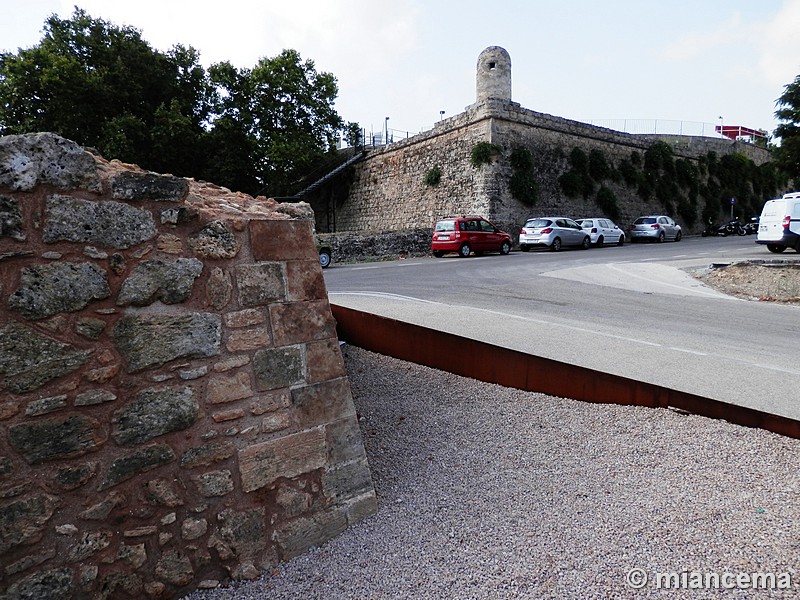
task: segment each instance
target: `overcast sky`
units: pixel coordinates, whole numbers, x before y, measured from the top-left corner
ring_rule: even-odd
[[[296,49],[302,58],[314,61],[317,71],[331,72],[338,80],[337,112],[347,121],[356,121],[369,130],[381,131],[388,115],[390,129],[414,133],[431,128],[443,110],[450,117],[474,102],[477,55],[488,46],[503,46],[511,55],[513,100],[529,109],[580,121],[617,119],[696,123],[735,125],[774,131],[775,101],[800,73],[797,39],[800,28],[800,0],[550,0],[506,1],[445,0],[437,2],[418,0],[188,0],[88,0],[63,2],[52,0],[0,0],[0,51],[12,52],[38,44],[45,18],[53,13],[68,19],[76,4],[96,18],[137,28],[153,47],[164,52],[177,43],[198,49],[204,66],[227,60],[239,67],[253,67],[261,57],[274,57],[286,48]]]

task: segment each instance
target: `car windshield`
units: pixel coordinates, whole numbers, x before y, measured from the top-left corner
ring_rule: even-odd
[[[635,220],[634,224],[652,224],[656,223],[656,218],[650,217],[642,217]]]
[[[551,225],[552,221],[545,219],[530,219],[525,223],[524,227],[529,229],[534,228],[543,228]]]
[[[450,231],[455,231],[455,221],[451,220],[445,221],[440,221],[436,223],[435,227],[435,231],[439,232]]]

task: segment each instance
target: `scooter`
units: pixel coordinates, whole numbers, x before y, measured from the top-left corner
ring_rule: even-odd
[[[760,217],[755,216],[750,218],[748,222],[744,226],[745,231],[748,235],[757,234],[758,232]]]

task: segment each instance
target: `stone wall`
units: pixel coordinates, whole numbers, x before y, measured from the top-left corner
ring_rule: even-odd
[[[114,161],[108,162],[53,134],[0,137],[0,462],[0,586],[2,598],[175,598],[193,589],[215,586],[228,579],[247,579],[335,535],[376,509],[375,497],[313,238],[309,206],[256,199],[200,182],[146,172]]]
[[[710,151],[720,154],[742,153],[759,165],[769,160],[768,151],[749,144],[720,139],[682,136],[655,136],[633,135],[528,110],[509,100],[488,98],[469,106],[460,114],[440,122],[430,131],[370,152],[365,160],[355,165],[349,196],[335,204],[335,218],[328,220],[325,213],[329,208],[323,193],[309,199],[317,214],[317,229],[324,232],[328,222],[335,222],[336,231],[395,230],[431,227],[438,218],[447,214],[481,214],[515,235],[525,219],[533,214],[565,214],[577,217],[603,214],[592,200],[566,198],[560,189],[557,178],[569,169],[568,158],[573,148],[579,147],[587,153],[598,148],[614,165],[631,156],[632,151],[642,153],[656,141],[669,142],[676,157],[694,160]],[[527,147],[533,155],[540,198],[534,207],[525,206],[511,195],[508,184],[511,174],[508,157],[515,146]],[[633,189],[621,184],[609,183],[617,197],[624,227],[638,215],[664,210],[657,202],[644,203]],[[491,142],[501,147],[503,159],[475,168],[470,162],[471,151],[477,142]],[[425,175],[434,165],[440,168],[442,176],[438,186],[425,185]],[[703,228],[698,217],[697,230]]]

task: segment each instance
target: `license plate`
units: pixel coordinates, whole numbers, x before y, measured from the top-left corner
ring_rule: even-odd
[[[440,240],[449,240],[450,238],[450,236],[448,235],[441,235],[437,238]]]

